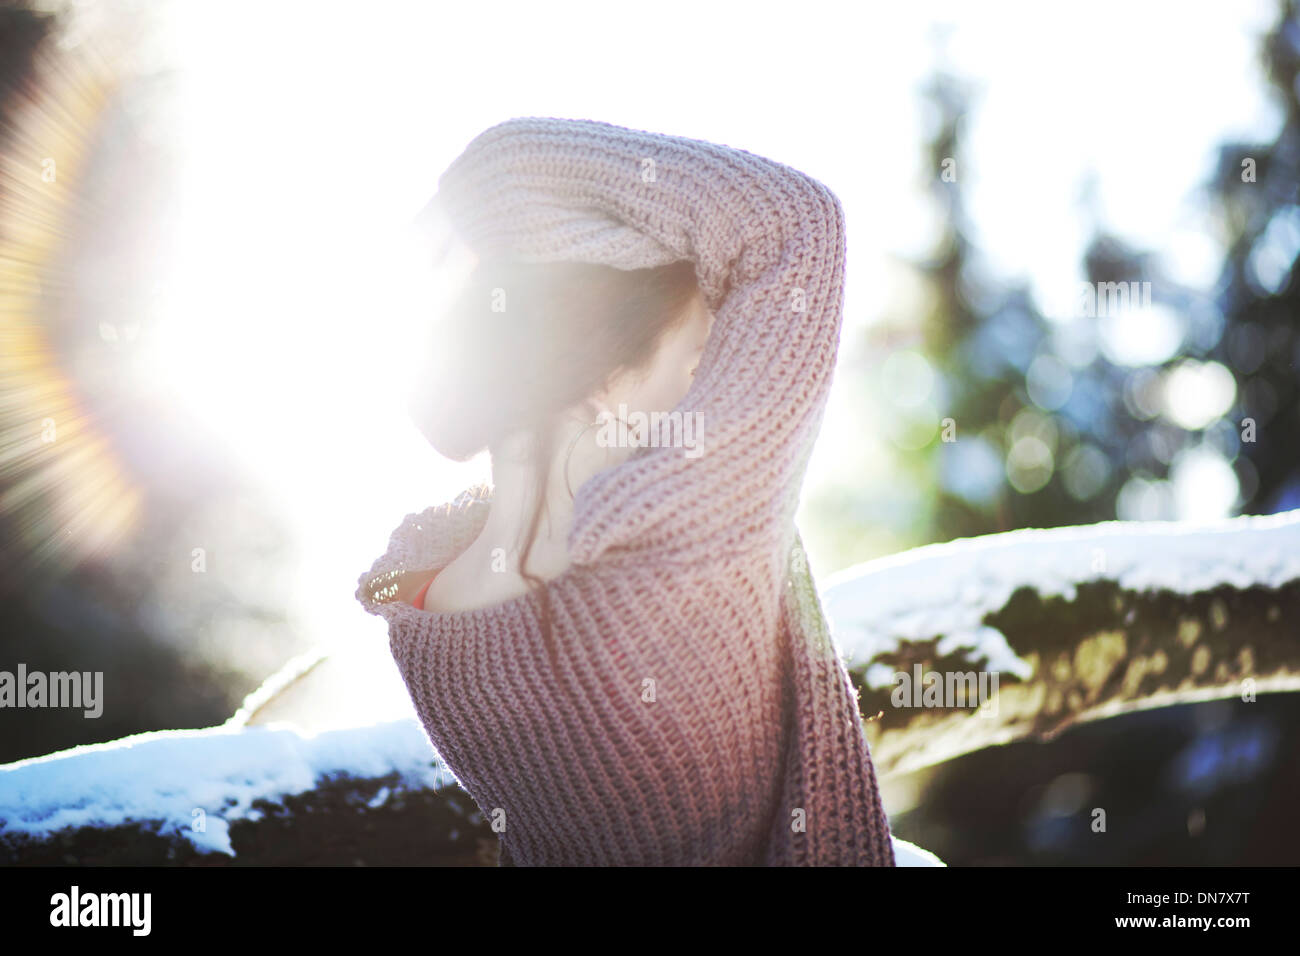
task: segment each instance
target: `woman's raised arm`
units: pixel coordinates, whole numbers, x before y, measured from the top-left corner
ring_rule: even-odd
[[[686,138],[632,130],[597,121],[525,118],[507,121],[481,133],[443,175],[437,198],[464,241],[481,256],[533,262],[585,260],[628,269],[661,265],[683,258],[693,260],[704,297],[716,320],[691,388],[674,413],[692,416],[694,446],[644,447],[626,461],[589,479],[578,492],[569,557],[582,564],[608,551],[650,548],[688,563],[787,542],[800,484],[830,386],[842,317],[845,246],[843,208],[830,190],[804,173],[739,149]]]

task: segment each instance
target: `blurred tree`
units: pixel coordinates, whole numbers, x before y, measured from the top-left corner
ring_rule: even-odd
[[[926,94],[941,119],[928,147],[932,191],[943,213],[943,227],[935,254],[916,265],[930,290],[931,307],[922,319],[922,350],[941,381],[945,405],[932,442],[909,454],[924,457],[938,473],[937,498],[926,540],[944,540],[1017,528],[1086,523],[1113,517],[1114,476],[1098,443],[1113,446],[1123,441],[1107,435],[1108,417],[1113,417],[1114,370],[1102,359],[1074,369],[1057,351],[1064,337],[1041,313],[1025,285],[1006,285],[983,269],[962,198],[967,178],[954,172],[966,166],[960,149],[970,93],[959,80],[942,73],[932,79]]]
[[[1272,143],[1222,145],[1217,172],[1201,195],[1206,232],[1218,231],[1225,246],[1222,273],[1211,289],[1190,288],[1169,277],[1156,250],[1135,249],[1094,221],[1073,314],[1046,315],[1025,284],[1008,283],[984,269],[963,200],[962,132],[972,94],[961,80],[942,72],[931,79],[925,96],[940,118],[926,147],[933,194],[941,211],[943,225],[931,256],[914,264],[927,290],[917,346],[936,379],[938,422],[916,422],[922,441],[896,440],[900,474],[926,472],[933,477],[932,502],[912,515],[918,543],[1020,528],[1071,525],[1121,518],[1175,518],[1230,513],[1267,513],[1300,507],[1300,400],[1296,361],[1300,360],[1296,266],[1300,245],[1300,17],[1295,0],[1284,0],[1276,26],[1262,40],[1262,54],[1285,121]],[[1118,324],[1169,321],[1179,345],[1167,355],[1137,360],[1116,354],[1106,339]],[[1090,214],[1090,190],[1085,183],[1080,215]],[[907,437],[908,426],[891,426]]]
[[[1225,260],[1216,295],[1226,321],[1225,333],[1209,353],[1234,372],[1238,398],[1232,416],[1243,435],[1236,467],[1242,486],[1242,510],[1247,513],[1271,513],[1300,507],[1300,324],[1300,285],[1297,281],[1297,255],[1300,250],[1300,10],[1294,0],[1285,0],[1277,23],[1264,39],[1261,54],[1273,93],[1284,120],[1273,143],[1232,143],[1222,146],[1218,171],[1208,189],[1228,239]]]

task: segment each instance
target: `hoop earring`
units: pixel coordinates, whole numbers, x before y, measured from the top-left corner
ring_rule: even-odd
[[[575,500],[575,494],[572,488],[569,476],[569,467],[572,453],[576,447],[577,443],[587,430],[593,426],[602,423],[599,416],[587,425],[574,436],[569,445],[566,454],[564,469],[564,476],[567,490],[570,495],[571,501]],[[611,415],[610,417],[626,427],[631,427],[619,417]]]
[[[577,443],[591,426],[599,424],[599,419],[596,419],[577,432],[569,444],[565,459],[564,472],[564,476],[566,487],[570,496],[571,500],[575,500],[575,495],[571,486],[569,475],[569,467],[572,453],[576,447]]]

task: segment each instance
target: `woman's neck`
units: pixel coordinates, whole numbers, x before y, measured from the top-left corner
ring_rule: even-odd
[[[518,437],[493,451],[493,491],[490,509],[481,532],[469,546],[434,577],[422,602],[425,610],[451,612],[489,606],[525,593],[531,584],[521,573],[524,551],[531,527],[539,484],[527,437]],[[569,567],[568,538],[574,515],[574,494],[591,476],[628,458],[630,447],[603,447],[596,438],[601,430],[584,411],[566,416],[558,427],[549,463],[544,504],[528,556],[527,571],[542,580],[554,579]]]
[[[528,559],[528,571],[544,579],[555,577],[568,567],[568,534],[573,522],[574,494],[589,477],[625,459],[632,449],[602,447],[596,439],[601,429],[579,413],[565,417],[558,427],[548,466],[544,505],[537,524],[536,535]],[[493,501],[483,529],[466,553],[473,563],[490,562],[493,570],[505,569],[518,576],[532,521],[538,486],[537,472],[524,439],[519,438],[493,456]]]

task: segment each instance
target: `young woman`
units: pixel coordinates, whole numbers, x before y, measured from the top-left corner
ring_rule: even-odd
[[[842,315],[845,243],[842,207],[827,187],[798,171],[738,149],[592,121],[524,117],[481,133],[442,175],[436,201],[479,262],[445,323],[438,365],[429,376],[420,425],[438,452],[460,461],[488,449],[493,483],[404,519],[357,589],[364,608],[387,619],[392,651],[434,748],[498,832],[505,865],[895,865],[892,844],[852,686],[830,640],[793,522],[799,489],[830,385]]]

